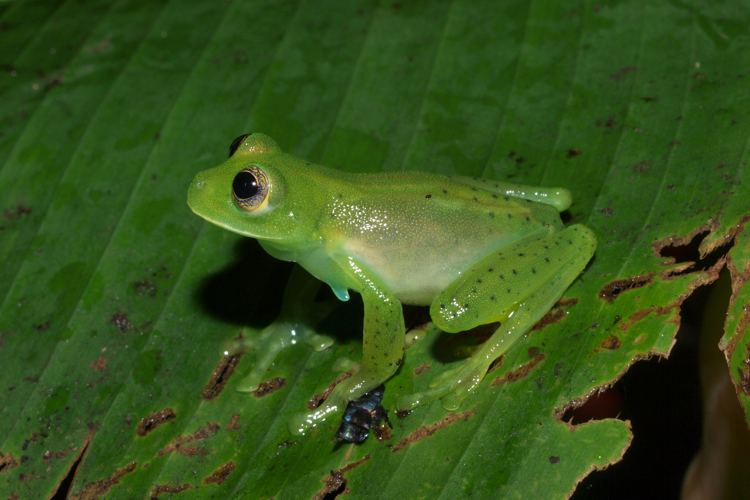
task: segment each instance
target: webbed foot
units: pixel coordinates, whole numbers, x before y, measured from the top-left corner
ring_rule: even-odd
[[[304,435],[311,429],[316,427],[329,416],[345,409],[350,401],[355,401],[368,391],[370,391],[383,383],[383,378],[373,375],[362,369],[338,384],[321,405],[311,411],[300,413],[292,417],[289,424],[290,431],[294,434]]]
[[[399,410],[410,410],[418,406],[430,403],[441,398],[443,407],[447,410],[452,411],[457,410],[469,394],[476,390],[485,376],[491,362],[470,358],[457,367],[447,370],[434,379],[427,390],[414,393],[400,398],[397,405]]]

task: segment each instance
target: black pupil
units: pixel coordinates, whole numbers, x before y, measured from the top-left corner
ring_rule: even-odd
[[[243,171],[236,175],[233,181],[233,191],[236,197],[241,200],[245,200],[251,198],[257,194],[259,190],[259,186],[256,177],[251,172]]]
[[[249,134],[245,134],[241,135],[234,139],[231,144],[229,150],[229,156],[231,157],[236,151],[242,142]]]

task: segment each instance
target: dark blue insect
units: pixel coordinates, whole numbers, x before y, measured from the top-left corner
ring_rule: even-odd
[[[366,440],[370,430],[380,425],[383,420],[388,423],[387,411],[381,405],[385,387],[381,385],[364,394],[359,398],[348,403],[343,416],[341,424],[336,434],[336,440],[340,443],[344,442],[360,444]]]

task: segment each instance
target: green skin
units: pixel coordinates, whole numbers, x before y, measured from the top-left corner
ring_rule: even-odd
[[[402,408],[441,398],[448,409],[456,409],[464,397],[479,385],[491,363],[534,326],[557,301],[585,267],[596,249],[594,234],[583,225],[563,226],[558,214],[571,204],[569,191],[558,188],[540,188],[465,177],[451,177],[419,172],[348,173],[309,163],[283,152],[271,138],[261,134],[246,135],[227,162],[197,174],[188,191],[188,205],[197,215],[228,230],[256,239],[269,254],[281,260],[297,262],[316,278],[328,284],[341,300],[347,300],[349,289],[360,293],[365,304],[362,365],[355,375],[339,384],[321,407],[296,419],[292,428],[301,433],[392,376],[402,362],[405,335],[402,304],[430,306],[432,321],[442,330],[451,333],[469,330],[479,325],[500,322],[498,330],[466,362],[436,378],[427,390],[398,402]],[[240,171],[252,166],[266,175],[268,189],[263,207],[249,210],[233,197],[233,180]]]

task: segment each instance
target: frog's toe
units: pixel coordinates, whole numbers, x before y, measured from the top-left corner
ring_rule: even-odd
[[[259,374],[254,371],[242,379],[237,385],[236,390],[239,392],[247,393],[255,391],[258,387],[261,381]]]
[[[321,424],[327,417],[344,409],[347,404],[347,400],[343,398],[334,396],[329,398],[320,406],[310,411],[295,414],[289,421],[288,425],[291,433],[297,435],[305,435],[309,431]]]
[[[446,371],[434,379],[427,390],[419,392],[400,398],[398,402],[399,409],[409,409],[441,399],[444,408],[452,411],[458,409],[465,398],[479,386],[486,373],[487,367],[468,362],[460,366]]]
[[[415,408],[429,403],[438,399],[447,393],[445,388],[432,388],[425,391],[422,391],[402,396],[398,399],[396,407],[400,411],[409,411]]]
[[[442,399],[443,407],[449,410],[454,410],[458,409],[465,398],[479,386],[486,373],[486,366],[477,366],[468,362],[462,366],[444,373],[432,383],[449,387]]]

